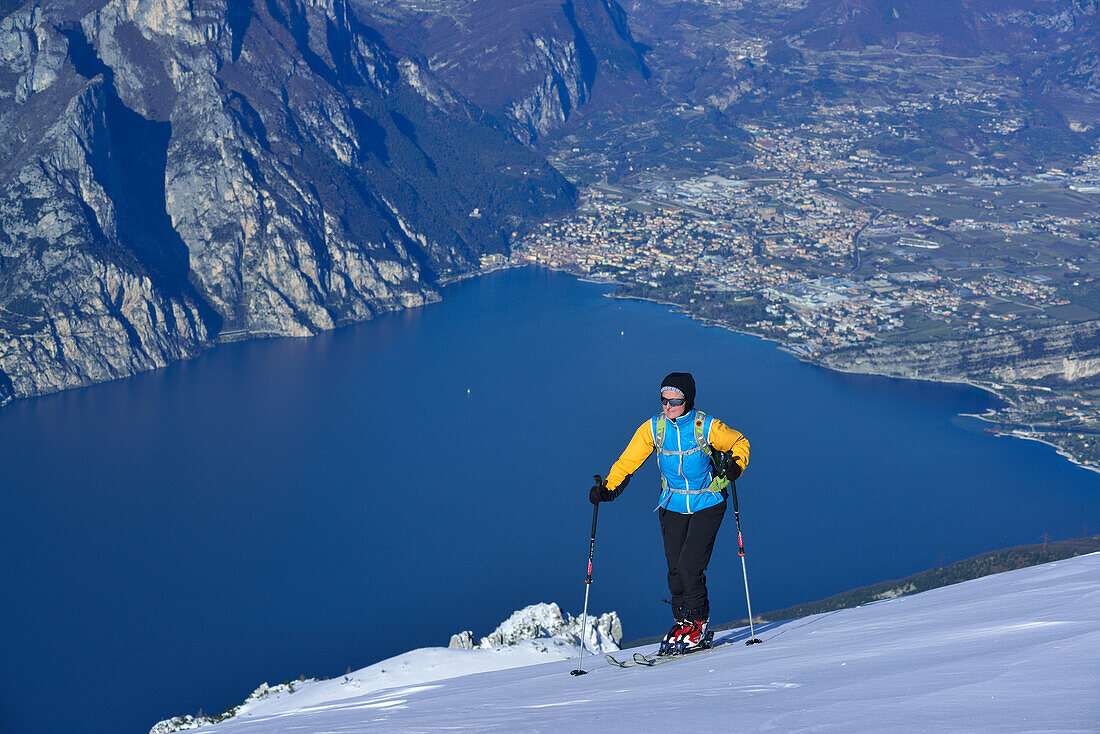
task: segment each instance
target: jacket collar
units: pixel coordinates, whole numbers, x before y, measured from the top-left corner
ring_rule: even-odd
[[[693,409],[678,418],[670,419],[673,424],[678,427],[692,423],[695,419],[696,409],[692,408]]]

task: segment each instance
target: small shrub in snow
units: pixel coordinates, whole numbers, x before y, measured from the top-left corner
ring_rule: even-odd
[[[229,708],[222,714],[212,717],[200,712],[194,716],[189,715],[175,717],[159,722],[150,730],[150,734],[172,734],[176,732],[194,729],[224,721],[236,716],[243,707],[272,695],[277,695],[282,693],[293,694],[295,690],[294,686],[295,682],[288,682],[275,686],[271,686],[265,682],[258,687],[242,704]],[[297,682],[317,682],[316,678],[307,679],[303,674]]]

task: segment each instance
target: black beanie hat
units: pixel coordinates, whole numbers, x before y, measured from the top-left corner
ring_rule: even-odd
[[[685,401],[685,413],[693,409],[696,392],[695,382],[693,376],[689,373],[684,373],[674,372],[666,376],[661,384],[661,391],[670,388],[683,394]]]

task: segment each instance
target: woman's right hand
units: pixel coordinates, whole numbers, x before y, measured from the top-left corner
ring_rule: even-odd
[[[613,501],[622,491],[621,487],[614,490],[608,490],[602,482],[591,487],[589,495],[590,502],[594,505],[602,501],[605,502]]]

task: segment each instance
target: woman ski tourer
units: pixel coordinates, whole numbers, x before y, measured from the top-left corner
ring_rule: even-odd
[[[694,407],[696,387],[691,373],[670,373],[660,384],[661,411],[640,426],[603,482],[592,487],[588,496],[591,502],[611,501],[620,495],[635,472],[657,448],[662,487],[658,510],[668,570],[667,579],[675,623],[663,639],[659,654],[684,653],[708,646],[711,635],[706,632],[710,614],[705,575],[717,533],[725,513],[728,484],[742,473],[749,460],[749,443],[742,434]]]

